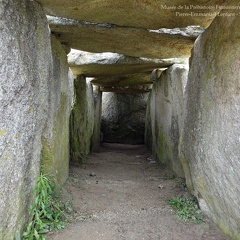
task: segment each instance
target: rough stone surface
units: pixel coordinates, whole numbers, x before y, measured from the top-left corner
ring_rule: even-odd
[[[156,72],[161,73],[160,69],[164,69],[170,66],[175,63],[183,63],[187,60],[183,58],[177,59],[176,58],[170,59],[155,59],[141,58],[127,56],[120,54],[108,52],[104,53],[91,53],[72,49],[72,50],[68,55],[68,59],[69,65],[74,74],[77,75],[84,74],[82,75],[87,76],[96,77],[91,81],[93,85],[104,87],[103,91],[112,91],[129,92],[129,93],[138,91],[141,92],[147,92],[143,89],[150,89],[153,81],[152,70],[157,68]],[[112,87],[124,87],[124,89],[112,89]]]
[[[188,65],[175,64],[167,70],[163,72],[153,85],[153,88],[150,94],[147,109],[145,131],[145,143],[152,152],[156,160],[171,166],[177,176],[184,177],[183,168],[178,156],[179,155],[178,148],[180,136],[180,132],[183,126],[184,92],[185,86],[187,82],[188,72]]]
[[[143,73],[138,73],[125,75],[117,76],[101,77],[95,78],[90,82],[95,85],[104,87],[127,87],[137,85],[150,85],[154,82],[151,79],[151,72],[145,72]]]
[[[97,86],[93,86],[94,107],[94,125],[93,134],[91,140],[91,150],[94,151],[99,149],[101,141],[101,122],[102,104],[102,92],[100,92],[100,88]]]
[[[121,53],[127,55],[136,57],[157,58],[189,57],[196,37],[190,37],[179,34],[172,34],[155,31],[148,31],[147,29],[137,28],[130,28],[108,25],[83,24],[82,22],[70,20],[66,21],[65,19],[59,20],[59,18],[52,18],[49,23],[52,33],[56,34],[60,42],[67,44],[72,48],[90,52],[108,52]]]
[[[190,8],[191,5],[200,6],[210,6],[221,5],[228,1],[224,0],[195,0],[194,2],[189,0],[173,0],[170,2],[166,0],[144,0],[146,1],[138,0],[121,0],[117,1],[113,0],[71,0],[67,1],[63,0],[38,0],[46,9],[48,13],[55,16],[59,16],[98,23],[111,23],[126,27],[132,27],[150,29],[185,27],[192,25],[200,25],[206,28],[211,22],[215,15],[205,16],[194,16],[190,15],[180,16],[176,13],[214,13],[221,10],[215,8],[211,9],[196,9]],[[182,5],[182,10],[178,7]],[[184,6],[189,6],[189,11],[188,9]]]
[[[161,28],[157,30],[149,30],[149,32],[163,33],[172,34],[179,34],[183,36],[194,38],[197,37],[204,32],[205,28],[203,28],[199,26],[189,26],[185,28],[175,28],[171,29],[165,28]]]
[[[121,54],[108,52],[98,53],[93,53],[72,49],[68,55],[68,59],[69,65],[71,69],[75,75],[80,75],[82,74],[88,77],[103,77],[105,78],[111,76],[119,76],[136,73],[145,72],[151,71],[156,68],[164,68],[170,66],[175,63],[180,63],[184,61],[184,59],[179,59],[175,58],[171,59],[153,59],[138,57],[134,57],[128,56]]]
[[[102,108],[102,124],[103,140],[106,142],[124,143],[131,144],[140,144],[144,142],[144,128],[146,109],[147,99],[148,93],[142,94],[127,94],[107,93],[103,93]]]
[[[48,113],[46,125],[44,132],[42,136],[42,165],[43,171],[51,176],[54,176],[57,182],[62,183],[66,180],[68,176],[69,164],[69,118],[72,105],[73,101],[73,77],[71,71],[69,71],[67,60],[67,56],[65,51],[62,45],[56,40],[55,36],[51,36],[51,48],[52,52],[53,66],[51,72],[52,75],[48,85],[49,93],[48,109]]]
[[[147,72],[143,73],[139,73],[119,76],[95,78],[90,82],[95,86],[100,86],[100,91],[105,92],[127,93],[145,93],[149,92],[152,86],[153,81],[151,79],[151,72]]]
[[[104,76],[109,76],[108,81],[113,83],[124,81],[120,85],[126,86],[126,81],[132,81],[139,76],[129,74],[139,72],[148,72],[154,68],[166,67],[172,64],[171,60],[150,60],[136,57],[154,58],[164,58],[189,56],[195,38],[194,34],[188,34],[180,28],[195,25],[208,26],[219,10],[218,5],[224,4],[227,0],[196,0],[193,6],[201,6],[196,10],[186,10],[185,5],[189,6],[194,2],[185,0],[173,0],[170,6],[168,1],[136,0],[132,1],[122,0],[118,1],[108,0],[101,1],[71,0],[67,1],[59,0],[1,0],[0,9],[0,77],[1,81],[0,90],[0,240],[12,240],[16,231],[22,231],[24,223],[29,219],[28,208],[32,200],[31,190],[39,173],[42,161],[44,170],[64,181],[68,174],[68,120],[73,94],[72,75],[68,71],[64,50],[68,54],[70,47],[95,52],[108,51],[117,52],[135,57],[113,55],[117,60],[107,64],[102,60],[85,63],[80,61],[81,67],[75,61],[71,66],[75,73],[98,77],[98,82]],[[198,197],[201,208],[229,235],[236,240],[240,240],[239,186],[240,153],[239,142],[240,120],[239,43],[239,11],[229,10],[222,12],[196,43],[191,64],[190,79],[187,90],[185,121],[180,144],[180,156],[189,189]],[[166,83],[168,73],[172,73],[172,79],[176,79],[171,66],[158,83],[158,74],[153,74],[158,84],[163,84],[163,88],[152,98],[153,111],[147,121],[147,136],[154,136],[153,141],[147,142],[151,148],[157,149],[156,139],[160,139],[161,145],[154,155],[164,162],[170,162],[176,173],[181,176],[181,166],[177,160],[179,132],[182,127],[181,109],[182,105],[182,96],[173,94],[170,89],[182,89],[183,83],[178,81]],[[75,103],[70,120],[70,139],[72,160],[79,161],[84,160],[90,149],[96,147],[100,140],[100,124],[95,122],[100,117],[101,103],[101,92],[93,98],[92,88],[81,75],[75,81]],[[103,128],[106,142],[143,143],[146,95],[109,94],[110,100],[103,105]],[[63,46],[53,37],[51,46],[48,23],[42,8],[38,3],[42,4],[49,13],[77,20],[60,19],[54,20],[50,24],[52,31]],[[179,15],[188,11],[201,13],[212,12],[208,17]],[[163,101],[161,109],[154,105],[159,93]],[[239,1],[233,0],[230,5],[238,7]],[[203,6],[213,6],[213,10],[203,10]],[[183,10],[178,12],[177,6],[183,6]],[[158,117],[157,111],[166,115]],[[154,134],[150,130],[150,124],[153,128]],[[166,101],[170,95],[170,102]]]
[[[240,240],[240,213],[239,209],[240,203],[240,190],[239,186],[240,178],[240,163],[239,159],[240,153],[240,140],[239,136],[240,128],[240,83],[239,79],[240,71],[239,64],[240,46],[239,37],[240,33],[239,28],[240,20],[239,11],[231,11],[236,14],[235,17],[217,17],[206,31],[197,41],[194,48],[190,66],[189,79],[186,89],[186,114],[184,124],[184,129],[181,141],[181,158],[188,181],[188,186],[198,198],[202,209],[219,225],[222,230],[236,240]],[[239,1],[232,1],[231,5],[239,5]],[[228,12],[224,11],[221,14]]]
[[[31,202],[31,191],[40,170],[41,140],[41,135],[47,118],[49,93],[48,86],[48,80],[50,79],[51,53],[49,34],[46,17],[39,4],[32,1],[22,0],[2,0],[0,6],[0,28],[1,32],[0,37],[0,99],[0,240],[12,240],[16,231],[22,229],[23,225],[28,219],[28,209]]]
[[[86,78],[83,76],[78,76],[74,81],[75,96],[75,100],[72,112],[70,118],[70,160],[78,162],[84,162],[91,149],[91,139],[93,135],[94,127],[94,122],[95,118],[94,113],[94,105],[93,90],[91,85],[89,81],[86,81]]]

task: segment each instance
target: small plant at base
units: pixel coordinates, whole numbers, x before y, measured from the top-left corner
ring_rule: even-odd
[[[23,234],[22,239],[25,240],[45,240],[43,234],[53,230],[59,230],[64,227],[66,223],[65,218],[64,210],[66,207],[66,203],[63,203],[57,200],[55,187],[56,187],[54,182],[50,180],[47,176],[41,173],[37,180],[37,183],[33,190],[35,197],[34,202],[31,207],[30,210],[32,214],[32,220],[27,226],[26,230]]]
[[[187,190],[187,186],[185,180],[182,178],[176,178],[177,185],[176,186],[183,190]]]
[[[186,221],[192,220],[193,221],[197,223],[203,222],[203,219],[201,215],[200,214],[201,212],[198,206],[197,200],[196,198],[186,197],[173,197],[168,200],[169,205],[175,210],[176,210],[178,215],[181,220]]]

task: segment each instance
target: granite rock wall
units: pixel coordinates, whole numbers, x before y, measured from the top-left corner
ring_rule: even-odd
[[[188,65],[180,64],[175,64],[163,72],[155,81],[149,98],[146,117],[145,132],[145,143],[152,152],[155,160],[170,166],[177,176],[184,177],[184,174],[181,162],[179,159],[179,153],[178,148],[181,130],[183,126],[184,98],[184,94],[188,76]]]
[[[240,190],[239,186],[240,178],[240,140],[239,136],[240,128],[240,82],[239,78],[240,74],[240,43],[239,39],[240,33],[239,27],[240,19],[237,15],[239,11],[235,11],[236,16],[228,17],[220,16],[216,18],[207,30],[196,41],[192,54],[188,83],[186,89],[186,97],[184,127],[180,145],[181,153],[180,157],[184,167],[188,187],[198,199],[201,207],[219,226],[222,230],[234,239],[240,239],[240,213],[239,209],[240,203]],[[234,1],[232,4],[238,5],[239,1]],[[228,12],[221,11],[221,14]]]
[[[0,7],[1,30],[0,39],[0,67],[0,138],[0,240],[12,240],[16,231],[22,229],[24,224],[28,219],[28,209],[31,202],[31,191],[35,183],[36,178],[39,174],[40,169],[41,149],[41,137],[47,119],[49,99],[48,81],[51,79],[51,68],[52,64],[51,47],[46,17],[40,5],[32,1],[24,0],[2,0]]]
[[[51,77],[48,83],[48,89],[49,93],[48,98],[48,104],[47,119],[41,139],[42,146],[41,155],[41,165],[44,173],[54,177],[55,181],[59,183],[64,183],[68,177],[69,163],[69,118],[73,103],[74,92],[73,87],[73,76],[68,66],[66,53],[64,48],[61,43],[57,41],[56,37],[52,34],[51,39],[52,65],[51,70]]]
[[[94,132],[95,112],[94,100],[93,93],[93,89],[91,84],[83,75],[79,75],[74,81],[75,98],[73,107],[70,118],[70,155],[71,161],[80,162],[85,162],[87,156],[90,152],[92,147],[92,137]]]
[[[44,172],[56,176],[57,182],[64,182],[68,174],[68,133],[69,115],[72,103],[73,89],[71,82],[72,76],[68,69],[65,53],[60,43],[53,37],[51,41],[47,19],[40,5],[34,1],[24,0],[2,0],[0,7],[0,67],[0,183],[0,240],[12,240],[17,231],[21,232],[29,219],[29,207],[33,199],[32,192],[42,165]]]

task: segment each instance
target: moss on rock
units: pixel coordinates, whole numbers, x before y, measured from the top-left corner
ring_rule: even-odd
[[[161,76],[155,82],[152,90],[150,94],[147,110],[147,119],[145,127],[145,142],[150,150],[152,150],[156,160],[170,166],[178,177],[185,177],[182,164],[179,158],[179,152],[178,148],[180,139],[180,133],[182,128],[183,116],[184,94],[183,90],[187,80],[188,67],[185,65],[175,64],[167,70],[163,72]]]
[[[71,161],[83,162],[86,160],[86,156],[90,153],[91,147],[91,139],[93,134],[94,124],[94,105],[91,86],[86,83],[86,79],[82,76],[80,76],[74,81],[75,95],[75,101],[70,117],[70,157]]]
[[[68,176],[69,160],[69,127],[67,115],[68,102],[68,98],[65,94],[61,94],[61,100],[54,120],[52,138],[48,139],[42,135],[42,143],[41,160],[42,168],[45,174],[52,176],[54,176],[54,178],[57,182],[62,183],[66,180]]]
[[[239,141],[240,122],[239,117],[239,108],[240,104],[239,91],[240,87],[239,76],[239,62],[240,46],[238,38],[240,20],[236,15],[239,10],[233,10],[234,16],[225,18],[217,16],[209,27],[196,41],[192,53],[188,83],[186,87],[186,107],[183,131],[184,131],[181,142],[181,157],[185,170],[185,174],[191,172],[191,175],[193,192],[202,197],[203,205],[203,209],[223,231],[233,238],[238,240],[240,231],[239,211],[240,199],[239,200],[240,190],[238,184],[240,180],[239,175],[239,158],[240,154]],[[234,0],[231,4],[237,4],[238,0]],[[213,42],[208,40],[213,38]],[[227,12],[227,9],[221,12]]]

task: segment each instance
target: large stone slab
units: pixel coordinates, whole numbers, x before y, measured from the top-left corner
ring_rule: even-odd
[[[152,70],[156,68],[166,69],[166,67],[170,66],[176,62],[185,62],[187,59],[152,59],[132,57],[110,52],[104,53],[91,53],[72,49],[68,55],[68,59],[69,65],[75,75],[82,75],[90,77],[95,77],[91,80],[91,84],[102,87],[99,89],[104,92],[111,92],[132,93],[137,92],[141,93],[148,92],[153,82],[152,75]],[[158,74],[160,74],[162,70],[158,69]]]
[[[184,130],[181,142],[181,158],[188,181],[188,186],[199,199],[200,207],[219,225],[222,230],[236,240],[240,239],[240,213],[239,209],[240,203],[240,190],[239,186],[240,178],[240,140],[239,136],[240,130],[240,70],[239,66],[240,44],[239,38],[240,34],[239,26],[240,22],[239,14],[240,10],[230,11],[235,15],[231,17],[224,16],[228,11],[221,12],[222,16],[217,17],[206,31],[201,36],[197,41],[194,47],[189,74],[189,79],[186,90],[187,94],[186,109],[186,113],[184,125]],[[230,3],[234,6],[239,6],[239,1],[233,1]]]
[[[70,160],[77,162],[86,162],[86,156],[90,153],[91,147],[91,143],[92,145],[91,139],[94,133],[94,127],[95,123],[93,122],[98,118],[94,116],[95,110],[97,110],[97,105],[95,109],[94,103],[93,90],[91,85],[84,76],[78,76],[74,81],[75,95],[75,99],[73,108],[70,117]],[[99,134],[100,136],[100,131]]]
[[[32,198],[32,189],[35,183],[40,170],[41,144],[41,135],[47,118],[49,89],[48,82],[51,77],[50,69],[52,64],[51,47],[46,17],[40,5],[34,1],[20,0],[2,0],[0,6],[0,27],[1,31],[0,38],[0,77],[1,81],[0,88],[0,239],[9,240],[14,239],[14,235],[17,230],[21,231],[25,222],[28,221],[29,213],[29,208]]]
[[[100,92],[100,90],[98,86],[93,86],[93,90],[94,106],[94,125],[93,134],[91,140],[91,151],[95,151],[99,149],[101,141],[101,123],[102,105],[102,92]]]
[[[165,68],[170,66],[175,63],[182,63],[185,59],[174,58],[166,59],[155,59],[139,57],[134,57],[126,55],[116,53],[108,52],[98,53],[94,53],[72,49],[68,56],[68,62],[70,67],[72,71],[75,75],[83,75],[87,77],[94,77],[101,78],[99,77],[119,76],[136,73],[148,72],[155,68]]]
[[[206,27],[209,25],[215,16],[219,9],[214,6],[220,5],[228,1],[222,0],[195,0],[194,2],[189,0],[173,0],[170,2],[166,0],[149,0],[145,1],[139,0],[118,0],[120,1],[112,0],[67,0],[69,1],[61,0],[38,0],[45,8],[49,14],[69,18],[88,21],[98,23],[109,23],[124,26],[149,29],[184,27],[191,25],[199,25]],[[207,16],[194,16],[190,13],[214,13]],[[185,14],[180,17],[179,13]],[[190,6],[196,6],[195,9]]]
[[[188,64],[174,64],[161,74],[160,78],[157,78],[153,85],[149,98],[147,109],[145,128],[145,143],[152,152],[156,160],[170,166],[179,177],[184,177],[184,174],[181,162],[179,159],[179,153],[178,148],[180,137],[180,133],[183,126],[184,94],[188,76]]]
[[[49,22],[51,30],[58,38],[60,42],[67,44],[72,48],[90,52],[114,52],[136,57],[157,58],[174,58],[189,57],[196,36],[184,36],[180,34],[171,34],[160,31],[148,31],[147,29],[135,28],[130,28],[108,25],[90,24],[78,21],[49,17]]]
[[[53,34],[51,38],[52,65],[50,70],[52,75],[48,82],[49,96],[47,116],[46,126],[45,126],[41,140],[42,145],[41,158],[41,166],[44,173],[54,177],[55,180],[60,184],[64,183],[68,177],[69,165],[69,118],[71,109],[73,102],[74,89],[73,88],[73,76],[68,66],[66,53],[60,42],[59,43]]]
[[[72,75],[69,71],[66,54],[60,42],[53,36],[51,41],[46,17],[40,5],[34,1],[21,0],[7,1],[3,0],[0,6],[1,31],[0,40],[1,55],[0,60],[0,77],[1,81],[0,88],[0,239],[13,240],[16,232],[21,233],[26,222],[30,220],[29,209],[34,197],[32,191],[41,168],[46,174],[50,174],[59,184],[63,183],[68,176],[69,156],[69,118],[73,97]]]
[[[144,73],[139,73],[124,75],[120,76],[104,77],[100,78],[96,78],[91,81],[94,85],[105,87],[127,87],[135,85],[139,85],[152,84],[153,82],[151,78],[151,72],[146,72]]]

